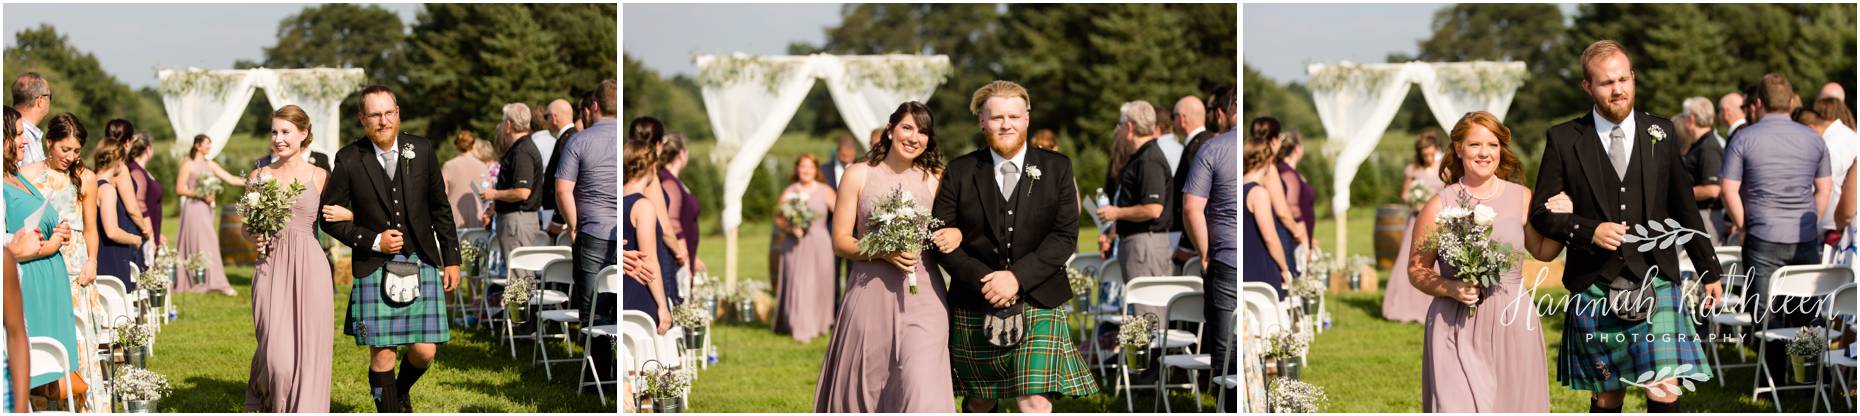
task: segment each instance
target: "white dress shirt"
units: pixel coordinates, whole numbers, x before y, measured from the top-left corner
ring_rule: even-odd
[[[1605,155],[1612,155],[1615,149],[1610,148],[1610,133],[1617,124],[1603,117],[1597,110],[1592,108],[1592,115],[1595,121],[1595,127]],[[1625,151],[1629,152],[1627,160],[1634,160],[1631,156],[1636,143],[1636,131],[1637,127],[1634,109],[1630,109],[1627,116],[1619,125],[1624,134]]]
[[[993,174],[996,180],[996,185],[1008,183],[1011,180],[1020,178],[1009,178],[1006,173],[1002,172],[1000,166],[1005,162],[1012,163],[1016,168],[1017,175],[1024,175],[1027,170],[1025,163],[1025,157],[1028,152],[1026,146],[1023,146],[1021,150],[1015,155],[1011,157],[1004,157],[992,150],[989,152],[993,161]]]

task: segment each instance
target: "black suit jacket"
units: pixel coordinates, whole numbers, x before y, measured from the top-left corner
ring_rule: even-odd
[[[1675,221],[1690,230],[1705,230],[1691,191],[1693,181],[1681,165],[1678,132],[1669,120],[1637,111],[1631,162],[1625,183],[1616,176],[1600,136],[1596,133],[1593,113],[1549,128],[1531,204],[1529,223],[1544,236],[1565,243],[1569,253],[1561,281],[1572,292],[1584,291],[1592,284],[1605,284],[1618,276],[1641,282],[1651,267],[1658,266],[1657,275],[1679,284],[1677,253],[1670,248],[1641,252],[1639,243],[1625,243],[1612,251],[1591,243],[1596,226],[1604,222],[1626,223],[1629,235],[1646,235],[1636,230],[1653,221]],[[1695,236],[1683,245],[1706,284],[1718,281],[1722,272],[1709,238]],[[1574,213],[1556,215],[1543,206],[1556,193],[1566,193],[1574,204]],[[1658,126],[1668,137],[1655,143],[1649,131]],[[1647,233],[1659,234],[1649,227]]]
[[[329,163],[327,154],[312,151],[310,163],[314,166],[322,168],[326,171],[333,171]],[[254,170],[271,164],[273,155],[268,154],[260,158],[255,161]]]
[[[990,150],[983,148],[953,160],[945,171],[933,207],[933,214],[948,227],[959,228],[964,238],[960,248],[946,255],[932,248],[932,257],[951,278],[949,301],[952,306],[983,311],[994,310],[982,296],[980,279],[989,273],[1000,270],[1011,271],[1018,282],[1022,299],[1039,308],[1057,308],[1073,297],[1065,272],[1065,263],[1077,250],[1079,210],[1073,172],[1068,158],[1058,153],[1027,146],[1022,177],[1008,201],[1001,197]],[[1041,170],[1042,177],[1036,181],[1027,174],[1034,168]]]
[[[1214,132],[1205,129],[1200,133],[1194,136],[1185,144],[1177,166],[1173,173],[1171,187],[1169,191],[1169,202],[1167,206],[1171,213],[1171,223],[1170,230],[1176,232],[1186,231],[1185,222],[1185,217],[1182,213],[1183,207],[1183,189],[1186,183],[1188,173],[1200,149],[1206,141],[1214,136]],[[1183,237],[1177,246],[1192,248],[1192,243]]]
[[[544,209],[553,210],[558,210],[555,194],[555,187],[556,171],[562,158],[563,150],[569,140],[578,130],[572,125],[563,130],[554,143],[550,159],[547,161],[543,177],[545,178],[539,191],[542,193],[542,205]],[[548,220],[554,223],[565,223],[565,219],[560,212],[556,211]]]
[[[321,196],[322,204],[343,206],[355,213],[352,221],[320,222],[321,230],[354,249],[353,272],[356,278],[364,277],[383,266],[393,255],[372,251],[371,246],[379,233],[390,228],[400,228],[408,246],[427,263],[442,267],[460,265],[458,242],[436,152],[430,141],[424,138],[402,133],[398,139],[400,146],[412,145],[415,159],[400,159],[395,178],[402,192],[395,194],[390,191],[392,183],[376,158],[374,144],[365,138],[355,141],[339,150],[334,159],[346,169],[332,171]],[[398,210],[408,219],[395,227],[393,217]],[[403,208],[395,210],[396,203]]]

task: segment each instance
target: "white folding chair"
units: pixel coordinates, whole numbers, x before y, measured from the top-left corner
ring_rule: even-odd
[[[533,273],[540,276],[550,262],[560,259],[568,259],[572,257],[571,248],[558,246],[534,246],[513,249],[508,260],[508,271],[513,274],[519,272]],[[516,323],[507,318],[503,320],[504,333],[508,341],[512,360],[516,358],[515,343],[518,338],[528,339],[540,343],[540,331],[533,330],[528,336],[519,337],[515,334],[514,327]],[[532,298],[532,304],[537,298],[546,297],[547,293],[538,291]],[[509,282],[507,278],[503,283],[507,286]]]
[[[1190,380],[1187,384],[1195,398],[1197,413],[1201,412],[1199,384],[1195,380],[1198,371],[1213,371],[1211,356],[1200,351],[1207,346],[1196,343],[1194,350],[1181,354],[1165,354],[1161,356],[1160,363],[1161,370],[1154,387],[1157,391],[1156,402],[1165,412],[1173,413],[1170,403],[1166,400],[1169,388],[1183,386],[1166,384],[1171,368],[1180,368],[1188,371]],[[1206,330],[1205,325],[1204,306],[1205,298],[1203,293],[1198,291],[1175,294],[1167,303],[1165,322],[1192,322],[1202,331]]]
[[[654,362],[658,356],[655,330],[650,317],[643,312],[632,310],[622,310],[619,315],[620,340],[618,346],[621,351],[621,375],[616,379],[623,380],[632,386],[632,403],[639,403],[638,398],[643,392],[636,381],[641,379],[644,365],[648,362]]]
[[[1821,315],[1824,323],[1832,323],[1842,319],[1850,322],[1856,312],[1856,284],[1848,283],[1838,288],[1825,298]],[[1836,379],[1843,396],[1842,403],[1854,407],[1848,395],[1847,377],[1841,374],[1840,368],[1845,367],[1851,369],[1855,367],[1855,360],[1845,356],[1844,351],[1825,351],[1821,356],[1822,367],[1827,369]],[[1833,409],[1826,396],[1826,377],[1816,377],[1815,389],[1816,393],[1815,401],[1811,405],[1810,413],[1814,412],[1818,405]],[[1830,332],[1831,339],[1840,335]]]
[[[552,380],[551,364],[561,362],[575,362],[575,358],[550,359],[544,340],[555,338],[561,339],[567,349],[572,351],[571,324],[579,324],[581,318],[578,310],[569,307],[569,297],[573,290],[575,283],[573,272],[573,258],[553,260],[545,266],[541,275],[541,291],[537,292],[539,296],[532,296],[529,307],[534,309],[538,320],[534,331],[535,347],[532,354],[533,364],[541,364],[545,369],[546,378]],[[546,331],[551,324],[559,324],[562,330],[561,334],[551,335]],[[552,285],[563,288],[562,290],[548,289]]]
[[[1716,247],[1716,254],[1725,273],[1720,280],[1723,286],[1723,294],[1715,311],[1709,318],[1711,339],[1725,339],[1720,336],[1726,326],[1738,334],[1737,339],[1745,339],[1746,329],[1754,325],[1755,321],[1745,308],[1751,277],[1740,271],[1741,267],[1741,253],[1738,247]],[[1744,356],[1745,349],[1742,343],[1732,343],[1738,351],[1737,356],[1741,364],[1723,364],[1719,352],[1720,343],[1708,343],[1712,368],[1719,370],[1720,375],[1727,369],[1756,366]],[[1717,377],[1720,386],[1725,386],[1725,377]]]
[[[1238,374],[1226,374],[1232,371],[1235,366],[1239,365],[1238,357],[1232,357],[1224,363],[1223,368],[1211,378],[1211,386],[1217,390],[1217,399],[1215,408],[1217,412],[1224,412],[1228,388],[1238,389]],[[1243,311],[1248,309],[1243,306],[1234,309],[1232,320],[1232,332],[1226,335],[1234,341],[1234,346],[1239,347],[1238,331],[1242,325],[1241,320]],[[1240,399],[1239,403],[1244,407],[1244,395],[1235,394]]]
[[[485,305],[474,305],[483,299],[477,295],[482,288],[486,273],[482,266],[487,257],[483,248],[487,246],[486,242],[490,237],[489,231],[483,228],[458,228],[456,234],[460,243],[471,242],[481,249],[477,264],[461,264],[461,271],[464,288],[454,292],[448,305],[449,315],[455,315],[454,320],[464,327],[469,317],[475,317]],[[483,319],[478,319],[477,322],[471,322],[471,327],[483,323]]]
[[[1087,309],[1090,338],[1087,342],[1091,345],[1090,352],[1101,379],[1108,379],[1110,370],[1120,365],[1109,360],[1110,352],[1103,347],[1097,338],[1104,324],[1121,324],[1123,317],[1122,305],[1125,281],[1121,265],[1114,259],[1105,259],[1100,264],[1094,285],[1096,290],[1092,295],[1091,304]]]
[[[1082,294],[1073,297],[1067,308],[1069,323],[1073,317],[1081,318],[1072,327],[1074,331],[1072,335],[1077,345],[1084,346],[1092,342],[1093,326],[1091,321],[1092,301],[1096,287],[1085,287]],[[1068,267],[1086,276],[1096,276],[1102,267],[1104,260],[1101,255],[1094,253],[1075,253],[1066,261]],[[1088,355],[1090,350],[1085,350]]]
[[[1772,275],[1763,305],[1768,310],[1778,297],[1822,298],[1830,294],[1836,289],[1854,281],[1853,269],[1839,265],[1816,264],[1785,266],[1780,268]],[[1765,361],[1768,341],[1790,341],[1796,338],[1800,328],[1772,328],[1754,332],[1759,343],[1757,372],[1753,381],[1752,400],[1756,400],[1761,393],[1768,392],[1777,412],[1782,412],[1778,391],[1811,388],[1815,386],[1778,386]],[[1776,319],[1781,317],[1771,316],[1765,318]]]
[[[593,386],[599,395],[603,406],[605,405],[605,391],[600,387],[609,384],[618,384],[618,377],[612,373],[608,375],[615,378],[607,381],[601,380],[600,369],[593,360],[593,340],[597,337],[619,337],[620,331],[617,324],[595,325],[591,324],[581,329],[584,339],[582,363],[583,369],[577,385],[577,393],[589,386]],[[610,266],[600,271],[595,280],[595,297],[589,309],[597,316],[614,316],[612,310],[617,309],[617,303],[608,305],[608,309],[602,309],[599,301],[602,294],[613,294],[618,299],[621,283],[618,266]],[[618,351],[620,344],[616,339],[615,363],[620,363]],[[591,374],[593,382],[586,380]],[[622,365],[616,368],[627,368]]]
[[[1204,271],[1202,268],[1201,257],[1195,256],[1189,259],[1182,267],[1178,275],[1187,276],[1201,276]]]
[[[67,378],[72,369],[67,349],[61,342],[54,338],[48,337],[29,337],[29,357],[30,373],[34,376],[50,374],[56,374]],[[70,412],[76,409],[71,383],[63,383],[66,400],[65,411]],[[29,400],[24,397],[15,397],[14,400]],[[36,412],[44,409],[35,409]]]
[[[1202,290],[1202,281],[1199,277],[1179,276],[1154,276],[1132,278],[1125,287],[1120,311],[1134,314],[1137,305],[1166,311],[1169,300],[1178,294],[1190,292],[1198,292]],[[1162,319],[1158,324],[1162,336],[1154,337],[1147,349],[1155,349],[1165,353],[1170,349],[1185,348],[1196,344],[1199,338],[1193,333],[1181,330],[1166,329],[1167,321]],[[1132,378],[1128,368],[1120,365],[1120,372],[1114,397],[1121,392],[1126,395],[1127,411],[1134,412],[1134,399],[1131,394],[1138,387],[1149,389],[1153,386],[1133,386],[1130,382]],[[1129,351],[1123,351],[1124,346],[1120,346],[1119,358]]]
[[[105,372],[106,379],[113,379],[114,350],[119,343],[114,330],[119,323],[132,324],[134,317],[125,284],[115,276],[99,275],[93,283],[99,298],[100,307],[93,311],[92,321],[96,337],[94,341],[99,344],[89,348],[97,348],[97,355]]]

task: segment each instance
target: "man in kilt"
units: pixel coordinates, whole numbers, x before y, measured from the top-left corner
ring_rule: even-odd
[[[412,412],[410,391],[435,360],[436,345],[450,340],[443,292],[451,292],[458,284],[460,259],[458,242],[436,152],[428,139],[399,133],[399,109],[393,91],[380,85],[363,89],[360,115],[366,139],[355,141],[336,152],[335,164],[345,168],[332,171],[321,198],[323,205],[343,206],[353,212],[353,221],[321,222],[322,230],[353,249],[352,268],[355,278],[342,331],[361,345],[370,346],[369,384],[378,412]],[[405,356],[397,354],[401,346],[408,347]]]
[[[932,209],[946,227],[959,228],[966,240],[950,254],[930,250],[943,271],[950,275],[950,347],[956,394],[964,397],[963,412],[990,411],[998,407],[997,400],[1014,398],[1021,412],[1051,412],[1054,397],[1092,395],[1098,389],[1071,339],[1065,315],[1057,309],[1073,296],[1064,272],[1065,262],[1077,251],[1078,203],[1069,160],[1061,154],[1026,146],[1031,103],[1024,87],[1009,81],[993,81],[974,93],[971,104],[989,146],[953,160],[944,174]]]
[[[1646,388],[1650,412],[1677,412],[1681,377],[1697,382],[1713,377],[1681,293],[1689,285],[1703,285],[1705,296],[1702,308],[1710,308],[1721,294],[1720,267],[1700,217],[1689,213],[1696,211],[1690,175],[1681,167],[1681,140],[1665,140],[1678,132],[1669,120],[1634,110],[1634,74],[1627,51],[1618,43],[1604,39],[1588,46],[1580,57],[1584,78],[1581,85],[1593,100],[1590,114],[1549,128],[1528,223],[1544,235],[1565,243],[1569,251],[1561,282],[1571,292],[1557,365],[1558,381],[1573,389],[1593,392],[1590,412],[1620,412],[1627,386]],[[1694,282],[1680,277],[1676,249],[1683,245],[1700,274]],[[1566,198],[1575,205],[1573,213],[1551,213],[1545,204],[1552,198]]]

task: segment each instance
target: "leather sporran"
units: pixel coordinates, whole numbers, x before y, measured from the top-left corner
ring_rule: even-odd
[[[1025,308],[1021,303],[1017,302],[1008,308],[997,309],[984,316],[983,328],[990,345],[998,347],[1015,347],[1025,338],[1027,324],[1024,312]]]

